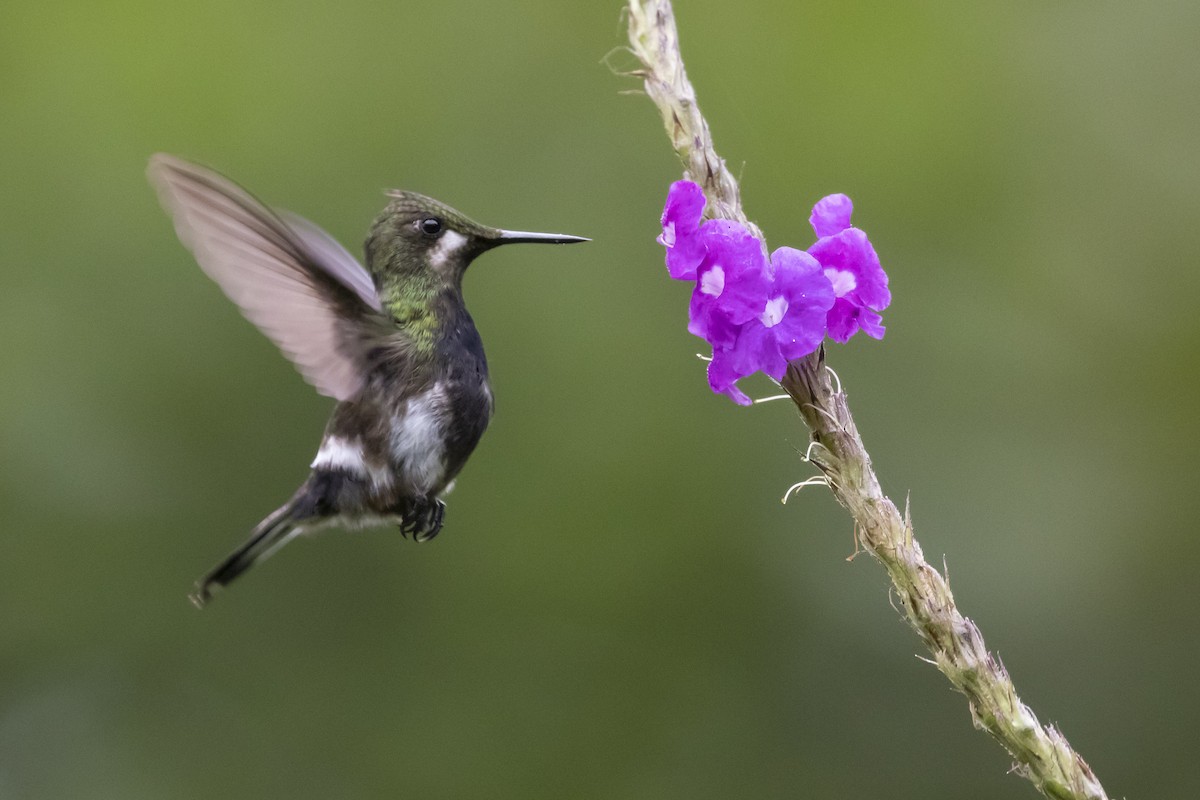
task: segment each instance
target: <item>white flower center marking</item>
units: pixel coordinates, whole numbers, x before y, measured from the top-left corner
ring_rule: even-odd
[[[674,247],[676,240],[675,222],[670,220],[664,228],[659,240],[661,244],[668,248]]]
[[[832,284],[836,297],[841,298],[855,289],[857,284],[855,275],[850,271],[828,268],[824,270],[825,276],[829,279]]]
[[[702,274],[700,280],[700,291],[704,294],[715,297],[720,296],[723,291],[725,284],[725,273],[721,266],[717,265]]]
[[[767,301],[763,312],[759,318],[765,327],[771,328],[777,325],[784,317],[789,307],[787,300],[781,295]]]

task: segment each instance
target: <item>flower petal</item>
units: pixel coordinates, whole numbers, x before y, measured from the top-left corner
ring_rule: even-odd
[[[826,274],[835,276],[843,289],[827,318],[829,337],[844,343],[860,329],[877,338],[882,338],[884,331],[878,312],[888,307],[891,299],[887,276],[880,264],[877,254],[864,232],[857,228],[851,227],[838,233],[820,238],[807,251],[822,264]],[[848,288],[847,274],[853,278],[853,288]]]
[[[741,326],[761,313],[769,285],[769,266],[760,241],[741,224],[725,220],[710,220],[701,226],[700,237],[704,242],[705,252],[704,259],[696,271],[697,286],[693,292],[689,310],[689,331],[719,348],[732,346]]]
[[[880,264],[878,256],[864,232],[857,228],[849,228],[839,233],[819,239],[808,250],[825,268],[853,273],[855,280],[855,288],[848,295],[860,305],[869,307],[878,311],[886,308],[891,300],[887,276]]]
[[[740,326],[740,322],[734,322],[720,305],[710,296],[704,294],[698,286],[693,293],[689,309],[688,331],[705,340],[715,347],[730,347],[736,339]]]
[[[733,369],[741,376],[748,376],[758,371],[762,371],[777,380],[781,379],[787,365],[787,360],[781,353],[776,334],[777,327],[768,329],[757,319],[746,324],[742,329],[730,354]]]
[[[755,237],[741,224],[724,220],[711,220],[702,226],[701,233],[706,249],[705,261],[699,272],[720,268],[723,273],[722,290],[716,300],[732,321],[739,324],[755,317],[761,312],[769,285],[769,266],[761,240]]]
[[[667,248],[666,259],[668,271],[671,277],[678,280],[690,280],[695,278],[696,269],[702,261],[705,251],[703,243],[699,235],[700,223],[705,202],[703,191],[699,185],[689,181],[677,181],[671,186],[661,219],[663,230],[657,240]]]
[[[808,253],[783,246],[773,253],[771,259],[775,275],[773,292],[781,294],[788,302],[788,312],[773,329],[782,357],[788,361],[805,356],[816,350],[826,333],[826,315],[835,302],[834,289],[818,261]]]
[[[839,193],[827,196],[816,203],[810,216],[810,223],[818,237],[832,236],[850,227],[850,221],[853,209],[853,204],[850,198],[844,194]]]
[[[885,331],[885,326],[881,325],[882,319],[880,315],[869,309],[864,308],[859,311],[858,319],[859,327],[864,333],[873,338],[880,340],[884,337]]]
[[[859,329],[858,317],[860,308],[844,298],[838,298],[827,316],[828,337],[840,343],[846,343]]]
[[[710,387],[714,392],[726,395],[737,404],[745,406],[751,405],[751,399],[736,386],[736,381],[745,375],[739,374],[734,370],[730,351],[722,349],[714,349],[713,358],[708,367],[708,376]]]

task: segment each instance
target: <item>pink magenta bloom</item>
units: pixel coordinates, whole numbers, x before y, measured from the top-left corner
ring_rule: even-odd
[[[821,264],[834,289],[836,299],[827,318],[828,335],[837,342],[846,343],[859,329],[875,339],[882,339],[885,330],[878,312],[889,306],[891,298],[887,276],[880,264],[877,254],[863,231],[850,225],[853,204],[845,194],[834,194],[822,199],[814,207],[809,220],[819,239],[808,250]]]
[[[668,271],[671,277],[678,280],[694,280],[705,251],[699,232],[701,217],[705,202],[703,191],[699,185],[689,181],[676,181],[671,187],[661,220],[662,232],[657,241],[666,248],[666,260]]]
[[[703,241],[704,257],[696,273],[696,285],[690,302],[688,331],[717,347],[731,346],[737,338],[740,328],[760,313],[770,283],[769,264],[761,241],[738,223],[725,220],[713,220],[703,223],[699,238]]]
[[[748,405],[751,401],[736,385],[737,380],[760,370],[777,381],[782,378],[789,361],[808,355],[817,349],[825,335],[826,317],[835,300],[833,290],[818,261],[807,253],[783,246],[772,254],[769,267],[767,291],[756,299],[753,316],[738,328],[736,337],[731,343],[720,345],[714,343],[713,358],[708,371],[710,387],[716,392],[725,394],[741,405]]]
[[[689,312],[688,331],[712,344],[713,356],[708,372],[710,387],[745,406],[752,402],[737,386],[737,381],[759,371],[781,380],[789,362],[815,352],[826,334],[843,343],[860,329],[878,339],[884,332],[878,312],[890,303],[886,276],[866,235],[849,224],[853,206],[846,195],[831,195],[818,202],[810,219],[819,240],[806,252],[787,247],[779,248],[767,259],[763,243],[742,224],[726,220],[702,221],[705,202],[702,187],[687,180],[672,184],[661,220],[662,233],[657,240],[666,247],[667,269],[673,279],[695,281]]]

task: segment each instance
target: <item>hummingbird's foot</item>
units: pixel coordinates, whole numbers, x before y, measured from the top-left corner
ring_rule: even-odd
[[[442,527],[445,511],[445,504],[441,500],[433,499],[416,499],[406,502],[403,514],[403,521],[399,527],[401,534],[406,537],[411,533],[415,541],[420,542],[428,541],[436,537]]]

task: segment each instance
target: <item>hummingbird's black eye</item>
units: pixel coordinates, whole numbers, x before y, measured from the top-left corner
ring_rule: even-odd
[[[419,221],[418,226],[421,232],[428,236],[436,236],[442,231],[443,227],[442,221],[435,217],[426,217]]]

